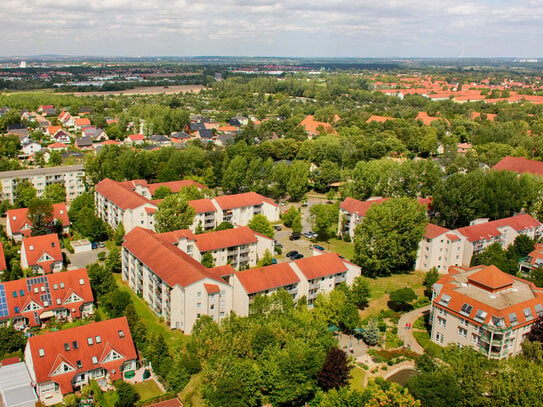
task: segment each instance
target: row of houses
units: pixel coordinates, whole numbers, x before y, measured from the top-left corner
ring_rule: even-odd
[[[164,319],[171,328],[190,333],[195,322],[202,315],[209,316],[218,322],[234,311],[241,316],[249,316],[251,303],[256,295],[267,295],[284,288],[296,302],[305,295],[310,305],[319,293],[330,291],[340,283],[352,284],[355,277],[361,274],[360,268],[330,253],[289,262],[235,272],[230,264],[210,268],[206,268],[189,254],[190,248],[179,244],[175,233],[158,234],[148,229],[137,227],[125,235],[122,253],[122,277],[134,292],[142,297],[156,314]]]
[[[140,180],[121,182],[114,181],[110,179],[104,179],[95,186],[95,209],[97,215],[115,229],[122,223],[127,233],[137,226],[152,230],[154,230],[154,214],[158,209],[159,200],[152,200],[152,191],[161,186],[166,186],[173,192],[178,192],[182,187],[193,186],[204,190],[204,185],[189,180],[177,181],[170,183],[148,184]],[[194,200],[188,202],[197,211],[194,221],[190,228],[193,233],[199,228],[205,231],[213,229],[223,222],[227,222],[245,227],[255,214],[263,214],[272,222],[279,220],[280,211],[278,206],[271,200],[254,192]]]

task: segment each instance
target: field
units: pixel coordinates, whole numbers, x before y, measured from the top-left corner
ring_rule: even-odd
[[[203,85],[175,85],[167,87],[158,86],[152,87],[137,87],[133,89],[129,89],[120,91],[103,91],[85,92],[59,93],[60,94],[72,94],[75,96],[96,96],[109,95],[113,96],[124,95],[141,95],[164,94],[189,93],[190,92],[198,93],[205,88]]]
[[[401,288],[408,287],[412,288],[416,293],[419,296],[423,295],[424,290],[423,283],[425,272],[413,272],[406,274],[397,274],[387,277],[373,278],[368,278],[371,290],[371,298],[368,307],[361,311],[361,317],[365,318],[370,315],[378,313],[380,310],[387,309],[388,295],[390,292]]]

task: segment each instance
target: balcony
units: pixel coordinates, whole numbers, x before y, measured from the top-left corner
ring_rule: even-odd
[[[309,286],[309,290],[317,289],[317,291],[320,287],[320,282],[313,282],[315,283],[310,283]]]

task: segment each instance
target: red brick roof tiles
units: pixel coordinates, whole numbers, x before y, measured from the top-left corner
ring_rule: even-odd
[[[529,173],[540,176],[543,176],[543,162],[534,160],[530,160],[522,157],[516,157],[506,156],[496,164],[493,168],[497,170],[504,170],[513,171],[521,174],[524,173]]]
[[[249,227],[237,227],[237,228],[200,234],[195,235],[196,244],[200,252],[205,252],[230,247],[238,246],[257,242],[254,232]]]
[[[425,232],[424,237],[428,238],[429,239],[433,239],[437,237],[450,232],[450,230],[446,228],[430,223],[428,223],[425,229]]]
[[[193,207],[197,213],[215,212],[217,209],[214,205],[212,201],[209,199],[199,199],[197,200],[193,200],[189,201],[189,205]]]
[[[151,201],[138,194],[125,184],[106,178],[98,183],[95,188],[95,191],[100,194],[123,210],[136,208],[146,204],[152,205]]]
[[[483,223],[456,229],[471,242],[482,240],[501,235],[501,232],[497,229],[508,225],[518,232],[519,231],[541,226],[541,223],[528,214],[524,214]]]
[[[331,253],[326,253],[316,256],[309,257],[294,261],[294,262],[300,269],[308,281],[309,280],[319,278],[345,272],[349,269],[338,256],[337,254]]]
[[[255,192],[246,192],[248,193],[243,193],[231,195],[225,195],[214,198],[217,203],[221,209],[226,210],[236,208],[252,206],[260,205],[265,202],[274,206],[277,206],[273,201]]]
[[[510,275],[503,272],[493,265],[483,268],[479,271],[472,274],[468,277],[468,281],[487,288],[491,291],[495,291],[501,289],[512,286],[513,280]]]
[[[57,234],[47,234],[49,235],[27,237],[23,239],[21,250],[25,252],[27,260],[28,266],[38,265],[42,267],[45,273],[52,273],[51,266],[54,262],[62,261],[63,259],[61,250]],[[46,252],[53,260],[39,261]]]
[[[3,243],[4,242],[0,241],[0,272],[5,270],[7,269],[6,264],[4,251],[3,247]]]
[[[252,294],[297,283],[300,281],[294,270],[290,267],[288,263],[280,263],[275,265],[259,268],[240,271],[235,274],[238,279],[245,290],[247,294]]]
[[[126,317],[97,322],[64,330],[46,333],[28,338],[27,345],[30,349],[37,384],[52,381],[59,383],[62,394],[73,392],[72,380],[77,374],[101,367],[107,370],[112,380],[121,379],[121,365],[127,361],[137,359],[137,354],[135,349]],[[113,349],[123,357],[110,362],[102,362],[105,348]],[[73,371],[52,376],[55,367],[59,365],[61,360],[73,367]],[[92,338],[92,345],[89,345],[88,338]],[[70,350],[65,350],[65,344],[68,344]],[[73,345],[75,340],[78,344],[76,349]],[[39,356],[41,348],[44,356]],[[79,360],[81,368],[76,367]],[[92,359],[96,358],[97,364]],[[121,330],[124,335],[120,334]]]
[[[164,186],[170,189],[174,193],[179,192],[182,188],[194,186],[200,190],[207,189],[207,187],[195,181],[191,180],[181,180],[177,181],[173,181],[160,183],[148,184],[149,192],[153,195],[157,188]]]
[[[22,230],[23,227],[28,224],[31,228],[32,224],[28,216],[28,208],[22,208],[18,209],[14,209],[6,211],[6,222],[9,222],[12,234],[21,233],[25,236],[30,236],[31,232],[31,229]],[[53,205],[53,220],[56,219],[62,222],[62,226],[68,226],[71,224],[68,215],[67,209],[65,203],[58,203]]]
[[[340,204],[340,208],[345,210],[350,213],[355,213],[361,216],[365,216],[367,211],[372,205],[376,204],[380,204],[391,198],[382,198],[374,199],[366,201],[361,201],[348,197]]]
[[[223,282],[216,274],[209,272],[207,268],[184,252],[176,246],[165,241],[158,236],[155,232],[138,227],[136,227],[126,234],[124,239],[123,246],[127,249],[162,279],[171,287],[173,287],[178,284],[183,287],[186,287],[205,278],[209,278],[216,281]]]

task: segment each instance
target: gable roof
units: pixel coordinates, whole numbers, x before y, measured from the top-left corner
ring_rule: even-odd
[[[125,361],[137,359],[137,355],[126,317],[113,319],[102,321],[63,330],[41,334],[28,339],[27,346],[30,350],[33,367],[37,383],[52,381],[57,382],[61,388],[61,392],[65,394],[72,391],[71,379],[79,373],[102,367],[108,370],[112,380],[121,379],[120,367]],[[124,357],[124,358],[102,364],[100,359],[106,347],[113,348]],[[51,376],[51,374],[63,359],[76,369],[67,373]],[[81,368],[77,368],[77,361],[81,362]],[[92,345],[89,344],[88,338],[92,338]],[[65,344],[69,346],[69,350],[65,350]],[[39,356],[41,348],[44,356]],[[74,342],[77,342],[77,348],[73,347]],[[101,342],[96,341],[98,334]],[[92,359],[96,358],[97,364]]]
[[[538,227],[542,225],[541,223],[528,214],[522,214],[516,216],[464,227],[457,229],[457,231],[466,237],[471,242],[486,239],[492,237],[501,235],[501,232],[497,229],[506,226],[510,226],[517,232],[531,228]]]
[[[65,308],[69,310],[70,315],[74,318],[81,318],[81,306],[85,303],[93,302],[94,300],[89,278],[86,269],[82,269],[67,271],[36,277],[26,278],[0,283],[0,287],[4,288],[7,307],[6,312],[0,315],[0,320],[23,316],[27,318],[29,326],[39,326],[41,322],[36,320],[33,310],[23,312],[25,307],[32,301],[42,308],[36,311],[39,316],[46,311]],[[65,303],[69,298],[73,293],[82,300],[81,301]]]
[[[0,271],[3,271],[7,269],[6,264],[4,251],[3,247],[3,243],[4,242],[0,241]]]
[[[14,209],[6,211],[6,222],[10,224],[11,232],[12,234],[21,233],[26,236],[30,236],[31,232],[31,229],[22,230],[22,227],[27,224],[32,228],[32,223],[28,217],[28,208],[21,208],[19,209]],[[68,216],[68,212],[65,203],[53,204],[53,219],[60,220],[63,226],[68,226],[71,224]]]
[[[214,205],[211,199],[200,199],[196,200],[192,200],[187,203],[194,208],[197,214],[198,213],[214,212],[218,210],[217,209]]]
[[[192,180],[180,180],[178,181],[174,181],[158,183],[148,184],[149,192],[153,195],[156,189],[163,186],[167,187],[174,193],[179,192],[182,188],[194,186],[200,190],[208,188],[204,185]]]
[[[186,287],[198,281],[208,278],[224,284],[224,281],[211,272],[205,267],[173,244],[167,242],[154,232],[137,226],[124,236],[123,246],[142,262],[171,287],[178,285]]]
[[[135,192],[124,183],[119,182],[106,178],[98,183],[95,188],[95,191],[119,207],[124,210],[129,209],[133,209],[141,206],[147,204],[155,206],[151,201]]]
[[[497,291],[497,290],[512,286],[513,280],[510,275],[503,272],[495,266],[491,265],[483,268],[479,271],[472,274],[467,278],[470,283],[475,283],[483,287],[487,288],[491,291]]]
[[[76,118],[75,120],[75,124],[76,126],[80,126],[91,125],[91,123],[89,119],[87,118]]]
[[[518,157],[506,156],[496,164],[493,168],[497,170],[504,170],[513,171],[521,174],[524,173],[529,173],[540,176],[543,176],[543,162],[534,160],[530,160],[523,157]]]
[[[332,126],[330,123],[324,122],[320,122],[315,120],[313,115],[307,115],[299,124],[310,134],[318,134],[321,132],[317,129],[322,126],[324,130],[333,134],[337,134],[336,130]],[[339,120],[339,116],[336,115],[336,119],[335,121]]]
[[[366,123],[375,122],[381,122],[381,123],[385,122],[389,120],[395,120],[395,118],[391,117],[380,116],[376,115],[371,115],[366,121]]]
[[[425,237],[429,239],[433,239],[446,233],[452,232],[448,229],[434,224],[429,223],[426,225],[424,237]]]
[[[55,262],[62,261],[63,259],[60,245],[57,234],[46,234],[48,235],[25,237],[22,243],[21,252],[25,252],[27,260],[28,266],[38,265],[42,267],[45,273],[51,273],[51,265]],[[46,252],[53,260],[39,261]]]
[[[355,213],[361,216],[365,216],[367,211],[372,205],[376,204],[380,204],[386,201],[391,198],[381,198],[364,201],[358,200],[348,197],[340,204],[340,208],[346,211],[351,213]]]
[[[274,265],[253,269],[245,270],[237,272],[234,276],[237,277],[247,294],[252,294],[297,283],[301,281],[292,268],[288,263],[280,263]]]
[[[254,232],[248,227],[243,226],[237,228],[194,235],[194,239],[196,240],[196,245],[200,252],[204,252],[224,248],[237,246],[258,242]]]
[[[261,205],[265,202],[274,206],[279,206],[271,200],[255,192],[248,192],[244,193],[229,195],[225,195],[214,198],[217,203],[221,209],[226,210],[236,208]]]
[[[293,262],[300,268],[307,280],[310,280],[326,276],[342,273],[348,270],[348,269],[344,262],[334,253],[325,253],[317,256],[307,257]]]

